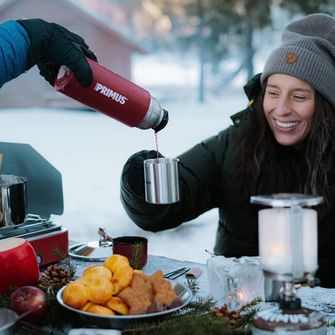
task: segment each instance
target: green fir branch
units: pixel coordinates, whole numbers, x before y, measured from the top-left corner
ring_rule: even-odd
[[[133,325],[122,331],[122,335],[168,335],[172,334],[181,335],[203,335],[204,333],[214,335],[220,335],[229,334],[234,335],[243,334],[247,335],[251,334],[251,325],[252,321],[251,314],[247,314],[241,317],[236,323],[232,323],[228,316],[216,316],[211,313],[215,303],[211,297],[206,299],[199,299],[185,307],[178,312],[157,322],[151,322]]]
[[[195,279],[187,278],[186,282],[186,286],[190,289],[193,295],[195,295],[199,292],[200,288],[197,280]]]
[[[50,330],[46,330],[43,328],[25,321],[21,321],[17,324],[15,332],[16,335],[67,335],[63,331],[59,331],[54,329]]]
[[[142,268],[141,263],[143,248],[144,247],[142,243],[135,243],[133,247],[131,261],[131,266],[135,269],[140,269]]]
[[[0,294],[0,307],[3,308],[9,308],[10,306],[10,297],[13,292],[19,287],[15,286],[10,286],[5,293]]]
[[[9,302],[10,298],[8,294],[0,294],[0,307],[3,308],[8,308],[9,306]]]

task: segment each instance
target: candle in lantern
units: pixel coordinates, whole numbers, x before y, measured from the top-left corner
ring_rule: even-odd
[[[279,257],[284,255],[285,253],[285,249],[284,251],[283,244],[282,246],[279,242],[278,244],[274,244],[270,246],[271,252],[271,254],[275,257]]]
[[[273,208],[259,211],[259,250],[262,268],[267,271],[278,274],[292,274],[293,263],[296,262],[295,254],[297,251],[294,244],[291,240],[292,236],[291,224],[296,224],[292,218],[292,212],[290,208]],[[317,267],[317,211],[310,209],[304,209],[300,208],[301,212],[301,218],[302,222],[300,235],[294,237],[297,244],[301,243],[302,251],[302,260],[303,272],[308,272],[312,273],[316,271]]]
[[[214,256],[207,260],[208,280],[210,295],[214,298],[216,306],[221,306],[226,303],[230,310],[239,308],[242,306],[258,297],[263,298],[264,296],[264,279],[263,272],[259,265],[259,257],[227,258],[223,256]]]
[[[249,289],[243,288],[238,288],[236,292],[236,297],[237,303],[241,306],[243,306],[250,302],[255,298],[248,290]]]

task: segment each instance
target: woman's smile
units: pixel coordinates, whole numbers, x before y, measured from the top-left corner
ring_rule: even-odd
[[[275,126],[280,129],[284,129],[284,131],[287,131],[294,130],[299,123],[299,121],[281,121],[274,119]]]

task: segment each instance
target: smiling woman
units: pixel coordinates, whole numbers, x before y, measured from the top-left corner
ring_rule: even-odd
[[[258,226],[257,207],[250,204],[250,197],[259,194],[290,193],[319,194],[327,200],[319,207],[318,256],[319,269],[317,274],[321,281],[321,285],[335,287],[335,259],[333,248],[335,241],[335,226],[333,220],[335,213],[335,148],[333,139],[335,130],[335,21],[331,16],[319,13],[306,16],[289,24],[282,33],[282,44],[271,54],[266,62],[263,73],[255,77],[244,87],[250,102],[248,108],[232,117],[234,125],[195,146],[179,156],[180,200],[177,204],[155,206],[146,202],[142,185],[143,177],[143,160],[154,157],[157,153],[143,150],[131,156],[123,168],[121,188],[121,199],[128,214],[135,223],[142,228],[153,232],[174,228],[214,208],[218,208],[220,217],[216,235],[215,254],[229,257],[254,256],[258,255]]]

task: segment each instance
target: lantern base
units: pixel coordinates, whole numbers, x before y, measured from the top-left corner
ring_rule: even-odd
[[[301,308],[301,299],[296,297],[295,298],[291,300],[287,300],[283,299],[280,297],[279,300],[279,307],[283,310],[297,310]]]
[[[306,308],[290,309],[281,309],[278,305],[262,310],[257,313],[256,317],[253,322],[253,335],[267,335],[275,333],[294,335],[326,335],[327,331],[326,322],[320,313]]]

